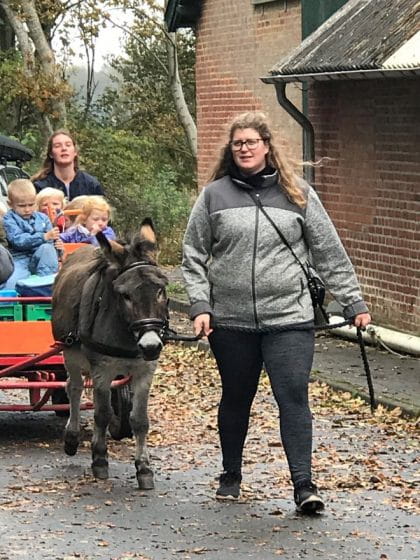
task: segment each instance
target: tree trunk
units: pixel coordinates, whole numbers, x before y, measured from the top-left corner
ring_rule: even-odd
[[[21,0],[20,5],[22,12],[18,14],[14,11],[12,3],[8,0],[0,0],[0,4],[3,8],[17,38],[20,50],[22,54],[24,66],[24,72],[29,83],[36,83],[39,78],[36,60],[39,61],[41,73],[52,84],[54,90],[59,81],[57,69],[54,54],[49,44],[41,25],[33,0]],[[65,102],[58,96],[52,96],[51,101],[52,116],[57,126],[64,126],[66,122],[66,109]],[[43,130],[43,135],[47,136],[52,133],[53,129],[49,115],[45,112],[39,111]]]
[[[5,15],[4,9],[0,5],[0,50],[6,50],[10,49],[14,47],[14,34],[13,29],[11,25],[8,21]]]
[[[166,33],[166,44],[168,59],[168,66],[170,86],[178,117],[185,132],[191,151],[195,158],[197,158],[197,130],[195,122],[186,103],[178,69],[178,63],[176,45],[176,38],[175,33]]]
[[[40,62],[42,70],[47,77],[48,75],[53,83],[58,82],[57,67],[55,61],[54,53],[50,46],[39,19],[39,17],[33,0],[21,0],[21,5],[26,17],[26,21],[29,31],[30,36],[36,49],[37,57]],[[67,119],[65,102],[57,96],[52,99],[52,107],[54,114],[54,119],[58,126],[65,126]]]

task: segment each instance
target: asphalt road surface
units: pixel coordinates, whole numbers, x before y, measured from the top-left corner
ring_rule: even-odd
[[[124,560],[128,559],[167,560],[171,559],[240,560],[250,558],[261,560],[286,559],[414,560],[420,557],[418,545],[419,518],[415,516],[415,480],[418,455],[413,440],[413,432],[405,427],[405,420],[389,416],[372,421],[366,408],[359,415],[352,400],[341,399],[336,410],[334,399],[326,404],[322,389],[316,389],[315,457],[319,481],[327,506],[325,514],[309,518],[295,513],[286,467],[277,440],[277,431],[260,411],[270,406],[269,390],[259,391],[252,423],[259,425],[249,433],[244,471],[244,492],[239,503],[219,503],[213,499],[220,458],[214,421],[217,390],[209,383],[210,418],[200,413],[194,394],[197,386],[184,375],[184,390],[177,393],[179,407],[165,408],[162,403],[171,401],[173,390],[169,388],[161,401],[152,395],[152,459],[156,474],[156,490],[146,492],[137,490],[132,458],[133,446],[125,441],[112,443],[110,451],[110,480],[95,482],[90,473],[91,412],[84,413],[83,441],[77,456],[67,457],[62,450],[61,438],[65,420],[50,413],[0,413],[0,560]],[[181,369],[189,367],[188,354],[165,362],[169,372],[171,360]],[[184,435],[169,432],[184,421]]]

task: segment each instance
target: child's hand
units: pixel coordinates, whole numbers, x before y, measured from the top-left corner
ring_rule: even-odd
[[[44,237],[45,241],[56,240],[59,238],[59,231],[58,227],[55,227],[53,228],[44,234]]]
[[[54,247],[58,250],[64,250],[64,243],[59,237],[54,243]]]
[[[91,228],[90,231],[91,235],[95,235],[100,231],[102,231],[102,229],[100,225],[96,223],[94,223]]]

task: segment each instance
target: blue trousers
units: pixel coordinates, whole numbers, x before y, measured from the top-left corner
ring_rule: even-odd
[[[30,256],[26,252],[21,254],[17,253],[13,254],[14,268],[14,272],[9,278],[4,286],[4,289],[9,290],[14,290],[17,282],[32,275],[45,276],[58,272],[58,262],[57,251],[52,243],[42,243]]]

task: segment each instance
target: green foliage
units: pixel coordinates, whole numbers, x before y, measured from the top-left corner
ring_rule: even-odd
[[[87,0],[82,3],[55,2],[51,0],[36,0],[35,5],[45,35],[48,40],[54,35],[61,39],[60,59],[66,61],[72,52],[72,45],[76,32],[82,36],[85,46],[91,48],[99,30],[105,21],[111,21],[115,8],[130,10],[134,18],[134,26],[128,34],[124,55],[113,59],[112,68],[115,78],[115,84],[92,107],[87,101],[84,109],[75,95],[71,98],[64,65],[53,83],[44,78],[36,59],[24,70],[22,55],[16,50],[0,51],[0,120],[2,132],[16,138],[35,152],[35,157],[24,169],[33,174],[40,167],[45,151],[42,117],[54,118],[53,101],[66,102],[68,119],[66,127],[78,136],[82,167],[99,178],[115,210],[114,224],[118,232],[124,236],[137,229],[143,217],[151,216],[155,223],[162,251],[161,262],[179,263],[181,242],[190,208],[190,201],[196,187],[195,170],[195,157],[191,152],[178,118],[170,90],[161,3],[153,0]],[[191,112],[195,115],[195,38],[192,32],[181,32],[177,38],[179,72],[183,85],[186,101]]]
[[[175,299],[184,301],[188,301],[188,298],[184,283],[178,282],[169,282],[166,288],[166,291],[170,299]]]
[[[116,57],[110,62],[114,72],[115,88],[108,88],[106,93],[96,105],[96,116],[104,125],[123,130],[131,130],[133,134],[148,137],[156,149],[153,157],[174,169],[183,168],[182,180],[184,185],[190,188],[195,184],[195,157],[190,151],[184,131],[179,122],[170,90],[167,68],[167,57],[164,33],[152,22],[138,21],[127,42],[124,57]],[[179,70],[183,85],[184,93],[191,112],[195,114],[195,77],[194,73],[195,51],[195,39],[192,33],[183,33],[178,40],[178,48]]]
[[[16,78],[21,75],[22,69],[22,65],[21,56],[16,52],[12,50],[4,51],[0,51],[0,80],[1,84],[0,105],[0,111],[3,112],[6,106],[11,103],[17,93],[18,87]]]
[[[154,220],[162,251],[161,262],[179,262],[181,241],[190,209],[190,196],[186,188],[177,186],[180,180],[174,171],[151,156],[154,152],[154,145],[146,138],[138,138],[129,132],[118,131],[91,126],[85,129],[79,130],[78,139],[82,156],[82,165],[101,180],[107,196],[115,210],[113,223],[120,236],[126,237],[137,230],[142,219],[148,215]]]
[[[181,244],[190,208],[191,195],[196,190],[195,159],[191,153],[183,130],[178,120],[169,85],[165,36],[155,22],[146,18],[138,18],[127,43],[124,57],[115,57],[111,62],[115,83],[96,104],[92,116],[107,134],[112,130],[112,145],[106,144],[107,140],[101,138],[102,149],[98,156],[107,153],[105,168],[99,169],[98,173],[118,211],[116,221],[122,232],[138,224],[140,218],[150,214],[154,220],[160,235],[161,261],[177,264],[180,260]],[[195,112],[195,36],[186,32],[178,36],[178,52],[179,70],[183,85],[185,97],[191,111]],[[86,151],[92,150],[92,143],[87,142]],[[91,170],[95,160],[91,157],[92,163],[87,169]],[[80,152],[86,158],[85,149]],[[123,224],[118,216],[124,216]]]

